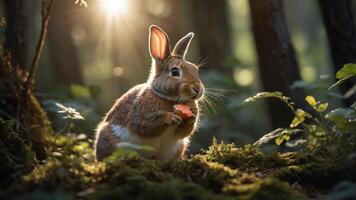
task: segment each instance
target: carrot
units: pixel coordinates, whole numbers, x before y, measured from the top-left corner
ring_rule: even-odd
[[[174,109],[180,111],[181,115],[181,117],[185,118],[189,118],[194,116],[194,115],[189,106],[181,104],[177,104],[173,106]]]

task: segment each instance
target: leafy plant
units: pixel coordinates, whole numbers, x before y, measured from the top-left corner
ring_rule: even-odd
[[[342,69],[339,70],[336,74],[336,78],[341,80],[338,81],[329,88],[330,89],[340,84],[350,78],[354,76],[356,76],[356,64],[348,63],[349,64],[345,64]]]
[[[254,144],[258,146],[269,142],[273,139],[278,146],[285,142],[286,146],[291,147],[301,146],[312,152],[323,152],[334,155],[342,156],[351,153],[356,146],[356,102],[348,108],[338,108],[331,111],[327,112],[329,105],[327,102],[321,102],[312,96],[306,96],[305,100],[312,109],[311,111],[306,111],[300,108],[295,108],[295,103],[291,101],[289,97],[283,96],[282,92],[261,92],[252,97],[247,98],[244,102],[253,102],[260,99],[269,98],[277,98],[286,104],[294,114],[294,117],[290,124],[290,128],[279,128],[265,135]],[[336,85],[349,78],[356,75],[356,64],[346,64],[342,69],[337,72],[337,78],[341,79]],[[302,136],[295,137],[298,134]],[[297,139],[291,140],[293,138]]]
[[[56,111],[64,116],[62,118],[67,120],[66,126],[61,130],[60,129],[59,133],[65,130],[67,130],[68,133],[70,133],[72,128],[74,125],[74,121],[77,120],[84,120],[85,118],[78,112],[73,108],[71,107],[64,106],[64,105],[59,103],[55,103],[55,104],[60,110]]]
[[[341,84],[342,83],[347,80],[351,78],[356,76],[356,64],[351,63],[345,64],[342,69],[339,70],[336,74],[336,78],[340,80],[338,81],[330,87],[329,86],[329,90],[334,87]],[[355,85],[347,91],[344,95],[344,98],[347,98],[351,96],[356,93],[356,85]]]

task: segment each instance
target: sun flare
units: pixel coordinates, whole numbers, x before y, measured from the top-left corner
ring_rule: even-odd
[[[101,0],[101,5],[102,9],[110,15],[127,15],[129,10],[129,0]]]

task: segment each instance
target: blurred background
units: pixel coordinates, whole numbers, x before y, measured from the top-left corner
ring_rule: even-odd
[[[288,126],[289,116],[280,103],[280,108],[271,113],[267,102],[262,101],[251,104],[243,103],[244,99],[259,92],[280,90],[298,101],[298,95],[311,94],[322,100],[333,101],[335,106],[342,104],[341,97],[337,90],[330,91],[327,95],[322,95],[334,81],[335,64],[331,59],[327,32],[325,28],[319,2],[314,0],[285,1],[281,4],[273,5],[269,7],[280,16],[275,18],[281,25],[277,35],[268,31],[268,27],[260,28],[269,23],[259,10],[262,6],[253,6],[258,1],[237,0],[87,0],[88,7],[75,5],[73,1],[55,1],[49,25],[47,41],[36,75],[36,94],[48,112],[56,130],[64,126],[63,121],[56,113],[58,109],[54,103],[58,102],[77,109],[87,120],[76,122],[73,132],[86,134],[93,137],[95,127],[117,98],[134,85],[145,82],[149,74],[151,59],[148,52],[148,27],[155,23],[167,32],[173,45],[188,32],[196,32],[187,56],[189,61],[196,63],[205,63],[200,73],[204,83],[211,93],[210,102],[204,106],[199,130],[193,137],[190,152],[194,153],[209,145],[213,136],[220,140],[240,145],[253,142],[266,133],[280,126]],[[29,66],[35,51],[41,24],[41,1],[15,1],[1,1],[0,16],[7,16],[7,24],[16,24],[15,30],[20,28],[25,37],[19,42],[23,43],[21,66]],[[263,58],[263,51],[274,53],[274,49],[268,49],[263,45],[280,37],[286,42],[275,49],[282,48],[285,43],[289,50],[291,63],[281,64],[293,69],[289,74],[280,76],[270,69],[281,66],[271,64],[272,68],[263,65],[272,58]],[[289,79],[268,87],[263,80],[279,80],[284,78]],[[15,22],[9,21],[11,15],[23,15]],[[0,35],[5,36],[10,29],[0,28]],[[26,12],[15,12],[13,5],[22,9]],[[356,11],[354,3],[350,9]],[[299,91],[296,96],[293,91]]]

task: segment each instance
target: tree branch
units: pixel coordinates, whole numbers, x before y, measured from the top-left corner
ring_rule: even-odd
[[[29,74],[25,83],[24,89],[26,95],[29,88],[30,88],[30,84],[33,78],[34,78],[35,72],[39,62],[41,56],[45,41],[47,33],[49,20],[51,11],[53,6],[54,0],[43,0],[42,3],[42,12],[41,10],[42,18],[42,24],[39,41],[38,42],[34,58],[30,69]]]

